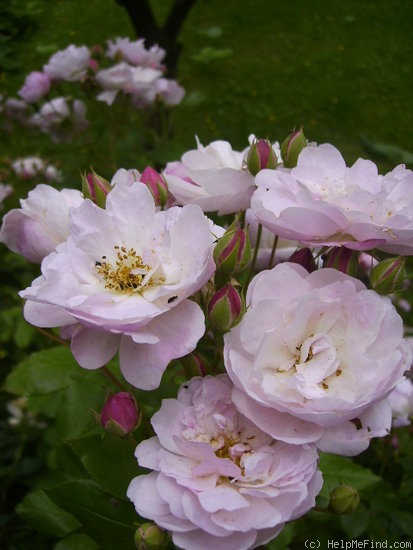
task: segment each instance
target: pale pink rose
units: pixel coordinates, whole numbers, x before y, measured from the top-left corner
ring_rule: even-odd
[[[127,63],[121,62],[108,69],[103,69],[97,72],[95,77],[98,84],[102,87],[104,91],[100,93],[97,97],[98,100],[106,102],[108,105],[112,105],[118,93],[124,90],[125,88],[132,79],[132,73],[133,67]]]
[[[300,517],[314,506],[316,496],[322,487],[322,477],[317,468],[317,454],[314,447],[309,445],[289,445],[271,438],[238,412],[231,400],[232,385],[226,374],[214,377],[194,378],[182,386],[176,399],[163,400],[160,410],[151,419],[156,436],[139,444],[135,454],[141,467],[150,468],[153,472],[133,478],[126,494],[134,504],[138,514],[154,521],[161,527],[172,532],[173,541],[177,547],[189,550],[247,550],[264,544],[278,535],[286,522]]]
[[[291,443],[318,442],[328,430],[322,445],[324,451],[342,454],[355,454],[368,447],[369,437],[387,433],[391,416],[386,414],[381,425],[377,425],[376,405],[383,401],[401,379],[405,370],[410,368],[412,357],[411,348],[403,338],[403,322],[388,297],[381,296],[366,288],[362,282],[334,269],[319,269],[310,274],[300,265],[286,262],[259,274],[251,281],[246,298],[247,311],[239,325],[226,334],[224,340],[225,366],[236,387],[233,398],[240,411],[275,438]],[[335,448],[334,437],[346,440],[347,435],[338,433],[340,427],[347,430],[352,426],[346,422],[352,422],[358,431],[359,440],[357,448],[351,443],[346,453],[342,440]]]
[[[31,124],[41,130],[42,132],[50,134],[52,138],[55,142],[68,141],[72,138],[73,134],[79,133],[85,130],[88,126],[88,122],[86,118],[86,107],[83,101],[78,99],[73,100],[63,97],[59,97],[43,104],[39,112],[31,116]]]
[[[121,168],[117,170],[112,178],[110,183],[112,187],[116,185],[125,185],[131,187],[135,182],[139,182],[141,177],[141,173],[135,169],[127,169]]]
[[[136,105],[142,108],[152,104],[155,101],[157,92],[156,87],[156,83],[162,74],[162,72],[158,70],[146,67],[132,67],[130,80],[126,83],[123,89],[123,92],[131,95]]]
[[[188,151],[182,156],[181,161],[168,163],[163,173],[169,189],[174,196],[178,204],[198,204],[205,212],[218,211],[219,215],[237,212],[249,207],[251,196],[255,188],[254,178],[244,167],[243,162],[245,151],[241,152],[234,151],[229,143],[225,141],[215,141],[204,147],[197,138],[197,149]]]
[[[52,180],[58,182],[62,180],[62,174],[58,169],[51,165],[46,163],[39,157],[33,156],[35,157],[27,157],[16,159],[12,164],[12,168],[15,174],[25,179],[31,179],[39,176],[43,177],[47,180]]]
[[[23,87],[19,91],[18,93],[21,98],[28,103],[37,102],[49,93],[51,84],[49,75],[41,72],[33,71],[27,76]]]
[[[97,83],[105,90],[97,96],[97,99],[105,102],[110,106],[114,101],[118,93],[121,92],[131,95],[134,102],[137,106],[141,108],[153,103],[156,98],[156,83],[162,74],[160,70],[147,67],[136,67],[124,62],[121,62],[110,68],[99,71],[96,75]]]
[[[119,350],[120,366],[125,378],[132,384],[143,389],[156,388],[169,361],[192,352],[204,332],[204,316],[200,307],[188,298],[205,285],[215,268],[212,256],[214,238],[209,221],[198,206],[191,205],[183,208],[175,207],[163,212],[157,212],[152,195],[145,185],[137,182],[131,186],[115,185],[107,197],[105,211],[87,199],[71,214],[69,238],[42,262],[42,276],[20,295],[28,301],[25,306],[25,319],[37,326],[69,326],[72,352],[80,365],[88,370],[104,366]]]
[[[40,263],[44,257],[50,253],[61,243],[67,239],[69,231],[69,212],[71,208],[77,208],[83,201],[81,193],[73,189],[64,189],[59,191],[49,185],[39,184],[28,195],[27,199],[20,200],[21,208],[11,210],[4,216],[0,234],[0,240],[12,251],[20,254],[28,260],[35,263]]]
[[[67,47],[66,49],[57,51],[56,53],[52,55],[48,62],[43,68],[43,72],[47,74],[51,80],[55,80],[74,81],[81,80],[86,76],[90,61],[91,55],[88,47],[84,46],[78,47],[72,44]]]
[[[413,384],[411,378],[404,377],[402,381],[396,386],[390,394],[388,399],[389,399],[392,411],[393,422],[393,426],[396,427],[406,426],[410,424],[413,416]]]
[[[164,78],[159,78],[155,83],[156,90],[156,94],[157,98],[164,102],[168,106],[172,107],[178,105],[182,100],[185,94],[185,91],[183,87],[179,85],[177,81],[175,80]]]
[[[109,39],[108,43],[107,56],[115,59],[119,57],[134,65],[138,65],[155,68],[162,68],[161,63],[165,56],[166,52],[156,44],[147,49],[144,47],[144,39],[141,39],[131,42],[129,38],[117,38],[114,41]]]
[[[250,203],[259,221],[272,232],[288,239],[296,240],[309,245],[341,245],[358,250],[378,249],[395,254],[413,254],[413,172],[400,165],[385,175],[379,175],[375,163],[360,158],[352,167],[347,167],[339,151],[330,144],[308,146],[300,154],[297,167],[291,169],[263,170],[256,175],[257,188]]]

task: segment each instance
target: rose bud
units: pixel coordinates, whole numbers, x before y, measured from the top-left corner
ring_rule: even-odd
[[[164,177],[151,167],[146,167],[141,174],[140,181],[148,187],[152,194],[155,202],[157,206],[164,207],[167,202],[169,197],[169,193],[166,181]]]
[[[298,157],[301,152],[307,145],[307,141],[303,132],[302,128],[298,129],[289,134],[289,136],[285,139],[281,145],[281,154],[283,161],[285,167],[290,168],[294,168],[297,164]]]
[[[360,501],[360,497],[357,490],[353,487],[349,485],[340,485],[334,489],[331,493],[330,498],[330,508],[338,514],[345,514],[354,512],[358,507]]]
[[[263,139],[258,139],[252,144],[248,152],[246,162],[249,172],[254,176],[261,170],[266,168],[271,169],[275,169],[278,162],[277,156],[269,140]]]
[[[135,533],[134,538],[135,547],[139,550],[155,550],[164,548],[166,532],[155,524],[148,522],[141,524]]]
[[[333,268],[346,274],[357,278],[359,265],[358,262],[358,254],[355,252],[345,247],[338,246],[333,248],[323,257],[323,268]]]
[[[100,207],[105,209],[106,202],[106,198],[108,194],[112,188],[108,181],[101,176],[99,176],[92,168],[91,172],[82,175],[82,191],[85,199],[90,199],[94,203]]]
[[[287,261],[289,262],[296,263],[300,265],[306,269],[310,273],[318,269],[311,251],[309,248],[302,248],[295,251],[290,257]]]
[[[209,318],[213,326],[217,329],[223,332],[227,332],[231,328],[237,324],[240,320],[244,311],[244,306],[242,298],[236,289],[232,285],[227,284],[216,292],[209,302],[208,309]]]
[[[140,421],[140,414],[138,410],[136,402],[132,394],[125,392],[119,392],[108,397],[101,413],[101,423],[107,433],[119,437],[123,437],[135,430],[138,426]]]
[[[372,268],[370,275],[370,283],[372,288],[379,294],[390,294],[400,290],[403,288],[403,284],[406,277],[405,268],[406,259],[400,256],[398,257],[385,259]]]
[[[236,273],[243,270],[249,263],[251,256],[251,247],[249,237],[248,230],[239,228],[237,229],[229,228],[218,241],[214,249],[214,260],[218,269],[222,272],[227,274]]]
[[[184,367],[186,374],[192,377],[197,376],[205,376],[208,370],[207,367],[208,366],[204,357],[203,357],[198,353],[194,352],[184,357],[180,360]]]

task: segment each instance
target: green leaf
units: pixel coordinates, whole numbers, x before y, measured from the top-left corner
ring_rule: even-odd
[[[103,489],[120,498],[126,499],[126,492],[132,478],[140,474],[140,470],[133,454],[137,443],[126,439],[122,439],[109,436],[93,436],[67,442],[80,459],[83,465],[92,477]]]
[[[99,550],[99,546],[93,539],[88,536],[84,534],[74,534],[67,538],[60,541],[55,545],[54,550]]]
[[[294,523],[291,523],[286,525],[278,536],[272,541],[266,544],[265,548],[269,550],[284,550],[288,548],[290,544],[294,537],[295,532],[295,528]]]
[[[8,376],[5,383],[5,390],[16,395],[47,394],[66,387],[70,384],[72,375],[80,369],[68,348],[62,346],[33,353],[18,365]]]
[[[347,484],[353,486],[360,493],[368,489],[381,481],[381,478],[375,474],[369,469],[358,465],[349,458],[341,456],[320,453],[320,458],[319,467],[323,474],[324,483],[322,489],[317,497],[317,505],[321,507],[327,507],[330,501],[330,494],[334,488],[342,484]]]
[[[62,393],[60,405],[56,413],[56,428],[59,434],[62,439],[76,439],[84,436],[94,430],[101,432],[93,414],[93,410],[100,410],[104,403],[107,392],[102,375],[100,371],[90,371],[82,370],[82,372],[75,376],[68,387]]]
[[[319,467],[323,474],[324,484],[322,492],[323,496],[327,496],[334,488],[341,484],[347,484],[354,487],[361,492],[373,486],[377,483],[381,481],[381,478],[375,474],[369,469],[361,466],[353,462],[350,458],[339,456],[320,453],[320,458]]]
[[[393,144],[384,143],[376,142],[372,142],[363,135],[362,140],[363,145],[367,152],[375,156],[389,161],[394,164],[399,164],[401,163],[409,165],[413,165],[413,152],[408,151],[397,146]]]
[[[78,529],[81,525],[77,519],[70,513],[58,506],[43,490],[39,489],[28,494],[20,504],[16,508],[18,514],[24,518],[34,529],[51,536],[61,537],[69,534]]]
[[[367,510],[357,510],[351,514],[345,515],[340,516],[341,525],[348,538],[351,539],[361,536],[366,530],[368,526],[369,522],[369,518],[370,514]]]
[[[102,550],[112,550],[117,547],[123,550],[134,550],[133,536],[136,529],[135,522],[139,519],[131,502],[119,500],[103,492],[91,481],[81,480],[61,483],[47,489],[47,494],[57,503],[75,516],[82,523],[83,531],[94,539]]]

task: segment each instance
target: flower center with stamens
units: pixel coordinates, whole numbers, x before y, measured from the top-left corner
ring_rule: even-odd
[[[119,293],[134,293],[142,291],[147,286],[161,284],[162,280],[158,278],[153,280],[152,275],[152,268],[143,262],[142,257],[138,255],[133,248],[127,249],[124,247],[114,246],[116,252],[117,258],[114,264],[108,261],[106,256],[102,256],[101,261],[97,261],[95,266],[98,273],[102,278],[106,289]]]

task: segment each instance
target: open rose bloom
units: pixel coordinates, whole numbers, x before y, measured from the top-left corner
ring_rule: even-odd
[[[253,176],[244,167],[245,152],[234,151],[229,143],[221,140],[213,142],[204,147],[197,139],[197,149],[186,152],[179,161],[168,163],[163,173],[169,188],[175,199],[177,204],[198,204],[205,212],[218,211],[219,215],[236,212],[248,208],[252,194],[255,188]]]
[[[54,251],[55,247],[67,239],[69,231],[69,212],[71,208],[77,208],[84,201],[80,191],[73,189],[64,189],[60,191],[46,184],[40,184],[28,194],[27,199],[20,199],[21,209],[11,209],[4,217],[0,233],[0,241],[6,244],[9,249],[20,254],[28,260],[35,263],[40,263],[45,256]]]
[[[25,317],[31,324],[44,327],[65,326],[64,335],[71,337],[71,349],[79,364],[84,368],[93,369],[104,366],[119,350],[121,370],[128,381],[135,386],[145,389],[156,388],[169,361],[192,351],[204,332],[204,315],[199,306],[188,298],[204,285],[213,273],[212,244],[215,238],[211,230],[212,225],[198,206],[174,207],[165,212],[157,212],[151,193],[142,183],[136,183],[130,187],[123,185],[115,186],[108,196],[105,211],[87,199],[71,213],[68,238],[43,260],[41,276],[33,282],[32,286],[20,293],[26,300]]]
[[[400,165],[386,175],[379,175],[375,163],[360,158],[352,167],[347,167],[343,158],[337,149],[328,143],[318,146],[308,146],[300,153],[297,166],[291,169],[263,170],[255,176],[257,187],[251,203],[260,223],[277,235],[311,245],[344,245],[348,248],[359,250],[377,249],[396,254],[413,254],[413,172]]]
[[[345,455],[357,454],[367,447],[371,437],[386,435],[391,425],[391,407],[386,397],[401,379],[403,374],[411,366],[411,348],[403,338],[402,320],[389,299],[370,291],[358,280],[331,269],[320,269],[310,274],[298,264],[285,263],[257,275],[250,284],[247,296],[247,311],[240,324],[225,336],[225,365],[236,387],[233,398],[240,411],[275,438],[292,443],[316,442],[322,450]]]
[[[160,526],[171,531],[174,543],[180,548],[191,550],[240,550],[254,548],[274,538],[282,529],[286,521],[298,518],[314,506],[315,498],[322,486],[321,474],[317,469],[317,454],[313,446],[305,445],[290,445],[273,439],[237,411],[231,399],[232,384],[226,374],[214,377],[194,378],[180,389],[177,399],[164,400],[160,410],[151,418],[156,436],[137,445],[136,456],[140,465],[152,469],[152,473],[136,477],[129,486],[128,495],[141,516],[154,520]]]

